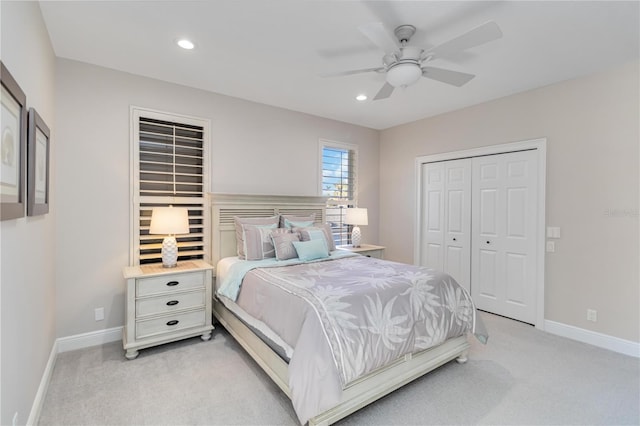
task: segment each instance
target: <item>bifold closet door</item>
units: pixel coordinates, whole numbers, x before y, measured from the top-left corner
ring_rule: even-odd
[[[422,234],[420,251],[421,255],[420,264],[426,266],[441,270],[451,275],[458,282],[470,292],[470,266],[471,234],[470,230],[471,220],[471,159],[464,159],[422,164],[422,187],[421,226]]]
[[[536,277],[536,253],[535,249],[537,208],[537,151],[524,151],[512,153],[472,158],[472,230],[471,255],[472,295],[476,306],[480,309],[530,323],[535,323]]]

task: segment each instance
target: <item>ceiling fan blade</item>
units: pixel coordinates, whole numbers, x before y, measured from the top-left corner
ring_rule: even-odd
[[[400,49],[396,40],[394,39],[381,22],[374,22],[359,26],[358,29],[376,45],[382,49],[387,54],[393,53]]]
[[[353,70],[338,72],[332,73],[328,73],[320,74],[320,77],[326,78],[327,77],[333,77],[344,76],[363,73],[370,72],[381,72],[385,70],[385,68],[383,67],[375,67],[377,68],[372,68]]]
[[[439,56],[461,51],[501,38],[503,34],[496,22],[490,21],[471,30],[464,34],[435,47],[432,48],[425,52],[424,56]]]
[[[443,82],[458,87],[460,87],[468,82],[476,76],[474,75],[460,72],[456,71],[433,67],[422,67],[422,73],[423,77],[424,77]]]
[[[393,92],[394,88],[394,86],[393,86],[387,82],[385,82],[385,83],[373,99],[374,100],[386,99],[386,98],[390,97]]]

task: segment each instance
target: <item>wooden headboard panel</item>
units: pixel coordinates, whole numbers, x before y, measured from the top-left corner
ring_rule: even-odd
[[[299,215],[301,216],[315,213],[317,223],[326,223],[326,198],[317,196],[280,196],[209,193],[211,205],[212,234],[211,243],[212,250],[211,255],[211,262],[214,267],[221,258],[232,256],[236,256],[236,245],[234,216],[245,217],[266,217],[281,214]]]

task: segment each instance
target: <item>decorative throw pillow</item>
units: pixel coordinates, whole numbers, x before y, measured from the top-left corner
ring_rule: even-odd
[[[237,254],[240,259],[245,259],[244,244],[244,238],[243,225],[270,225],[271,228],[277,228],[279,221],[279,216],[268,217],[260,218],[243,218],[235,216],[234,218],[236,235],[237,250]]]
[[[299,235],[296,233],[277,233],[274,231],[271,235],[272,240],[275,251],[275,255],[278,260],[285,260],[295,258],[297,257],[297,253],[292,243],[299,241]]]
[[[297,228],[293,228],[293,231],[299,233],[301,241],[306,241],[310,240],[314,238],[320,238],[324,237],[324,239],[330,252],[336,250],[335,243],[333,240],[331,228],[330,224],[326,224],[315,227]],[[321,233],[316,232],[321,230]]]
[[[260,260],[268,258],[272,258],[276,256],[273,244],[271,237],[272,233],[288,233],[289,230],[274,228],[274,225],[247,225],[243,225],[244,248],[245,258],[247,260]]]
[[[284,215],[280,215],[280,228],[306,227],[313,226],[315,221],[315,213],[306,216]]]
[[[328,257],[329,255],[325,241],[322,239],[314,239],[314,240],[295,242],[297,241],[293,241],[292,243],[298,255],[298,258],[303,261],[307,261],[324,258]]]

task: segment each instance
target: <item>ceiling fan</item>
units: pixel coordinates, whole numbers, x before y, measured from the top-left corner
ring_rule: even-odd
[[[419,47],[408,46],[409,41],[416,31],[415,27],[411,25],[401,25],[394,30],[395,40],[381,22],[376,22],[363,25],[357,28],[386,54],[382,58],[383,66],[379,67],[347,71],[331,74],[325,74],[324,77],[335,76],[342,76],[370,72],[386,73],[386,82],[376,95],[373,100],[389,98],[396,87],[407,87],[418,81],[421,76],[459,87],[471,80],[476,75],[425,65],[435,59],[468,49],[501,38],[503,33],[495,22],[490,21],[444,43],[426,50]]]

